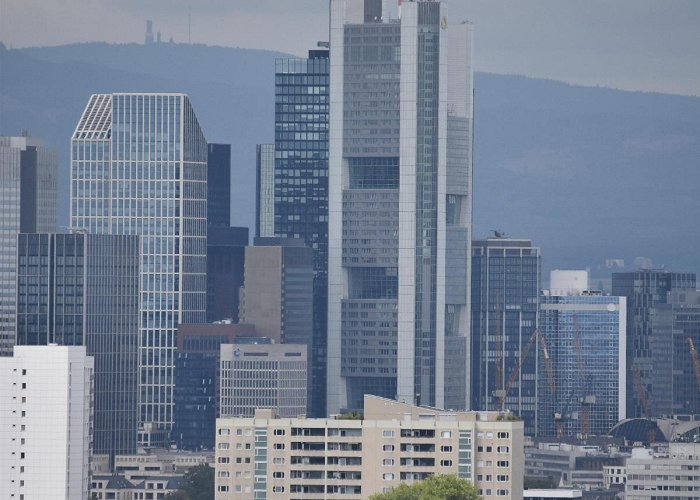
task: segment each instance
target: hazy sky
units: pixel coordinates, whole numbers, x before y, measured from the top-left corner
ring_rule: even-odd
[[[450,0],[450,18],[473,20],[476,32],[476,70],[551,78],[570,82],[630,89],[700,95],[700,0]],[[177,43],[188,40],[188,14],[191,10],[191,42],[216,45],[271,49],[302,55],[319,40],[326,39],[328,0],[0,0],[0,40],[14,47],[39,46],[91,41],[126,43],[144,41],[145,19],[153,19],[155,31],[162,31],[164,41],[172,37]]]

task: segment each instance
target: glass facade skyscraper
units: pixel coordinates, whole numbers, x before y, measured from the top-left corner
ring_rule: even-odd
[[[627,387],[627,418],[656,417],[674,414],[673,389],[673,370],[669,369],[673,359],[673,319],[671,311],[662,312],[669,305],[669,292],[685,289],[696,290],[696,275],[692,273],[681,273],[664,270],[641,270],[633,272],[612,273],[612,294],[627,297]],[[689,350],[686,359],[690,363]]]
[[[364,394],[373,394],[402,401],[458,409],[469,407],[469,343],[471,207],[471,144],[473,120],[471,54],[471,24],[447,22],[447,2],[430,1],[404,2],[399,17],[381,0],[350,2],[331,0],[329,209],[328,412],[362,408]]]
[[[165,436],[173,424],[173,371],[177,324],[205,322],[206,308],[207,194],[207,144],[188,97],[181,94],[98,94],[91,97],[73,134],[71,156],[71,227],[94,233],[132,234],[141,236],[141,256],[139,366],[139,422],[151,432]]]
[[[18,236],[17,299],[17,345],[47,345],[86,346],[87,354],[94,357],[94,430],[93,453],[110,455],[135,453],[137,433],[137,407],[139,252],[138,236],[75,234],[22,234]]]
[[[551,437],[578,437],[607,435],[615,424],[626,417],[626,301],[624,297],[604,296],[597,292],[584,291],[561,295],[543,294],[540,304],[540,331],[546,344],[548,359],[540,350],[538,378],[538,436]]]
[[[207,219],[209,227],[230,227],[231,180],[231,146],[228,144],[222,144],[208,143],[207,172]]]
[[[258,144],[256,147],[256,220],[255,237],[274,237],[275,172],[275,153],[274,144]]]
[[[56,154],[42,147],[40,142],[26,134],[19,137],[0,137],[0,356],[11,356],[15,338],[15,304],[17,235],[21,232],[56,232],[57,161]]]
[[[327,323],[328,223],[328,139],[329,107],[329,67],[328,50],[310,50],[307,59],[277,59],[275,71],[275,148],[265,145],[258,149],[259,223],[260,236],[302,239],[313,252],[314,265],[313,336],[313,350],[308,352],[312,372],[313,405],[309,414],[321,417],[325,412]],[[268,166],[270,152],[274,151],[274,178],[270,179]],[[274,206],[269,208],[269,192],[270,180],[274,186]],[[272,229],[269,222],[271,216],[274,222]]]
[[[504,408],[513,412],[525,421],[525,435],[534,435],[537,427],[537,401],[538,345],[533,345],[518,371],[520,360],[538,324],[540,288],[540,249],[532,246],[531,241],[505,238],[490,238],[485,240],[475,240],[472,245],[472,304],[473,362],[472,380],[473,388],[473,409],[488,411],[500,410],[500,399],[505,394]],[[506,387],[512,377],[512,386]]]

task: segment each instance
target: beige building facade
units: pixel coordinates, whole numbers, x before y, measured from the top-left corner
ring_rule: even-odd
[[[496,412],[456,412],[416,406],[367,395],[364,402],[364,420],[355,420],[339,417],[326,419],[276,418],[271,410],[258,410],[253,418],[222,418],[217,420],[216,453],[216,499],[364,499],[373,494],[391,490],[401,483],[421,480],[435,474],[454,474],[475,484],[483,499],[518,499],[523,497],[524,454],[523,449],[524,429],[522,421],[511,421]]]

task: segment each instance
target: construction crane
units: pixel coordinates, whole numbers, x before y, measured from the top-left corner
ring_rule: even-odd
[[[632,367],[634,390],[636,393],[640,403],[642,410],[644,418],[648,418],[648,402],[645,388],[643,386],[641,380],[641,375],[638,366],[633,362]]]
[[[496,295],[495,313],[496,317],[495,332],[495,346],[496,350],[495,355],[495,390],[494,394],[501,403],[499,403],[499,409],[502,405],[502,400],[504,400],[503,373],[503,349],[501,335],[501,318],[500,295]]]
[[[700,361],[698,358],[698,353],[691,337],[687,337],[687,341],[689,345],[690,353],[696,381],[698,385],[698,389],[700,392]]]
[[[540,334],[539,329],[535,329],[529,339],[526,345],[523,349],[517,366],[511,373],[506,385],[502,391],[497,391],[497,395],[499,400],[499,407],[500,411],[505,411],[505,403],[508,393],[519,374],[525,361],[531,350],[537,338]]]
[[[554,375],[552,363],[544,336],[540,334],[539,336],[539,343],[543,357],[543,363],[547,378],[548,386],[551,396],[552,401],[556,401],[556,391],[557,393],[556,381]],[[563,433],[563,428],[561,414],[555,412],[554,416],[556,431],[557,429],[557,436],[562,437]]]
[[[581,434],[583,439],[587,438],[590,428],[590,408],[596,401],[596,396],[588,394],[589,389],[589,385],[586,381],[585,365],[583,355],[583,351],[577,315],[575,313],[572,318],[574,333],[574,338],[577,357],[577,363],[580,380],[580,382],[586,391],[580,400],[581,408]]]

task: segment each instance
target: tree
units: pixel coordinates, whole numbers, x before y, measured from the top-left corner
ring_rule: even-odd
[[[215,480],[214,469],[206,464],[200,464],[188,470],[183,479],[177,491],[164,497],[169,500],[213,500],[215,492]]]
[[[371,495],[370,500],[476,500],[479,498],[475,487],[468,480],[460,479],[454,475],[436,475],[410,485],[403,483],[387,493]]]

